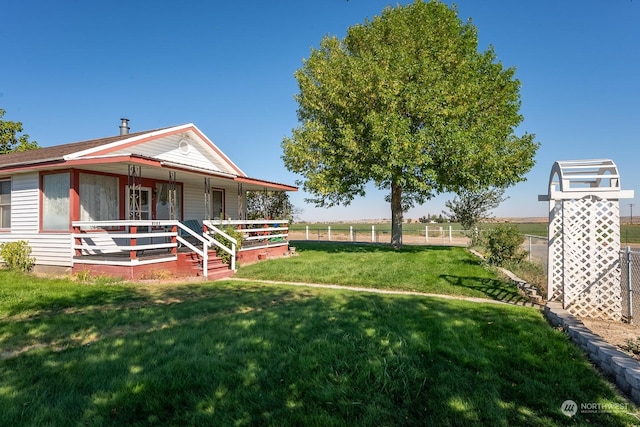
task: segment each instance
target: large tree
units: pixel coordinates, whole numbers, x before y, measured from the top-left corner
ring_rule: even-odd
[[[304,176],[305,180],[299,183],[312,197],[306,200],[320,206],[347,205],[357,196],[364,196],[366,183],[373,182],[380,189],[387,190],[392,214],[392,245],[402,247],[403,212],[416,204],[421,204],[439,193],[495,187],[507,187],[523,180],[523,176],[535,164],[533,159],[538,146],[531,134],[516,136],[515,130],[524,118],[520,114],[520,84],[513,68],[506,68],[498,61],[492,47],[483,52],[478,51],[477,29],[470,22],[464,23],[457,17],[457,10],[438,1],[424,2],[419,0],[411,5],[385,9],[380,16],[349,28],[344,40],[326,35],[295,74],[299,87],[297,96],[299,126],[282,142],[284,163],[288,169]]]
[[[23,126],[21,122],[8,121],[2,120],[6,110],[0,109],[0,154],[5,154],[18,151],[25,151],[39,148],[37,141],[30,141],[28,133],[20,135],[23,131]]]

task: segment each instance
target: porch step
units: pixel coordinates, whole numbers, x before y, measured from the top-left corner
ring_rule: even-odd
[[[217,257],[215,251],[208,251],[207,280],[217,280],[233,276],[234,271],[230,269],[228,264],[224,263],[221,258]],[[178,257],[178,264],[189,270],[194,276],[203,276],[202,265],[202,257],[194,252],[188,252],[184,253],[180,253]]]

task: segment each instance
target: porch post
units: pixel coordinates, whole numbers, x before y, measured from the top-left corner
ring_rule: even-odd
[[[269,215],[268,216],[269,209],[268,204],[269,200],[268,196],[267,187],[264,187],[263,198],[263,207],[264,211],[263,211],[265,220],[266,219],[268,219]]]
[[[141,166],[137,165],[130,165],[128,167],[128,188],[129,193],[127,199],[129,214],[129,219],[137,220],[141,219],[141,203],[142,199],[141,180]]]
[[[80,234],[81,230],[80,231],[80,227],[74,226],[72,228],[74,234]],[[82,243],[82,239],[77,237],[75,239],[75,244],[77,245],[81,245]],[[75,249],[75,255],[78,256],[82,255],[82,250],[80,249]]]
[[[137,225],[136,227],[135,225],[130,227],[130,233],[132,237],[130,239],[130,246],[136,246],[136,242],[137,240],[135,236],[137,232]],[[135,249],[131,249],[130,252],[130,260],[135,260],[137,257],[137,252]]]
[[[171,238],[172,248],[171,247],[171,252],[173,255],[177,254],[177,236],[178,228],[176,224],[173,224],[171,230],[173,234]]]
[[[238,216],[240,220],[245,219],[244,208],[244,196],[243,187],[242,183],[238,183]]]
[[[174,171],[169,171],[168,197],[169,207],[169,220],[177,220],[177,193],[176,172]]]
[[[207,220],[211,220],[211,209],[210,205],[211,201],[211,187],[210,178],[205,176],[204,181],[204,218]]]

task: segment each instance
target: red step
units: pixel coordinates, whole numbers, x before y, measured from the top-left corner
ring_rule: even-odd
[[[215,251],[209,251],[208,257],[207,280],[217,280],[232,276],[235,272],[230,269],[228,264],[224,263],[221,258],[217,256]],[[184,269],[189,269],[191,273],[196,276],[203,276],[202,263],[202,257],[194,252],[178,253],[178,265]]]

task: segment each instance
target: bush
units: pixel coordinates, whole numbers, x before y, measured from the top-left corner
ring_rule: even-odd
[[[486,248],[489,253],[488,262],[493,265],[503,266],[506,262],[520,262],[525,258],[526,252],[521,248],[524,238],[520,233],[515,225],[509,224],[501,224],[487,231],[485,242]]]
[[[237,254],[242,245],[243,233],[232,227],[228,227],[223,230],[227,235],[237,240],[236,250],[236,254]],[[230,264],[231,260],[231,255],[225,251],[221,249],[216,247],[216,253],[226,264]],[[231,247],[230,241],[220,234],[216,234],[215,239],[222,244],[227,247]]]
[[[25,272],[29,272],[35,262],[35,258],[30,257],[31,249],[28,242],[24,240],[18,240],[20,241],[9,242],[5,242],[0,245],[0,255],[9,269]]]

